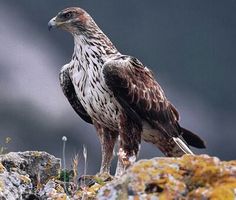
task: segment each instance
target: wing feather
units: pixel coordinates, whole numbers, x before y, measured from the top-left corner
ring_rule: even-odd
[[[123,56],[118,59],[110,61],[104,64],[104,69],[103,71],[105,80],[110,90],[112,90],[115,96],[120,103],[120,99],[125,102],[143,119],[147,121],[155,128],[160,129],[166,133],[167,135],[171,134],[171,136],[178,136],[179,134],[177,122],[178,118],[178,113],[176,109],[169,102],[166,98],[164,93],[162,89],[155,79],[152,73],[148,68],[143,66],[142,63],[135,58],[128,56]]]
[[[103,70],[105,82],[123,108],[127,111],[131,118],[142,126],[142,121],[148,122],[151,127],[159,131],[166,138],[173,139],[182,151],[186,153],[193,153],[183,141],[186,141],[190,145],[199,148],[205,148],[205,144],[203,140],[195,134],[181,127],[178,122],[179,120],[179,115],[177,110],[167,99],[162,89],[155,79],[152,72],[139,61],[137,59],[130,56],[121,56],[104,64],[104,68]]]
[[[65,67],[60,73],[60,77],[59,75],[60,80],[60,84],[64,94],[67,98],[69,102],[73,108],[76,113],[85,121],[88,123],[93,124],[92,120],[85,110],[77,97],[73,84],[71,81],[69,74],[67,69]]]

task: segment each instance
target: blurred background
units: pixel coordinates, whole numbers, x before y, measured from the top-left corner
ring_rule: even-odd
[[[1,145],[8,147],[8,151],[43,150],[60,157],[62,153],[62,136],[66,135],[68,139],[66,151],[68,166],[74,154],[79,153],[82,168],[82,149],[83,143],[88,149],[88,173],[95,173],[99,170],[101,155],[99,142],[93,127],[82,121],[74,112],[64,96],[59,85],[58,75],[61,67],[70,61],[74,46],[72,36],[59,30],[48,32],[47,27],[48,21],[64,8],[72,6],[79,6],[88,11],[100,27],[110,38],[116,46],[122,53],[132,55],[136,57],[152,69],[170,101],[177,107],[181,116],[181,125],[200,135],[207,142],[207,149],[202,151],[193,150],[199,153],[206,153],[225,159],[236,159],[235,131],[236,123],[236,54],[236,1],[206,0],[193,1],[185,0],[173,1],[167,0],[163,1],[151,0],[147,1],[125,0],[114,1],[106,0],[93,1],[91,0],[65,1],[52,0],[48,1],[12,0],[0,0],[0,139]],[[143,144],[139,158],[149,158],[162,155],[159,150],[149,144]],[[4,143],[6,136],[12,139],[10,143],[6,145]]]

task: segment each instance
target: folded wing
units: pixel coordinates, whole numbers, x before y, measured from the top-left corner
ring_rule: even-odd
[[[138,123],[142,123],[144,120],[149,123],[152,128],[157,130],[161,133],[167,137],[172,138],[182,138],[183,131],[178,122],[179,118],[179,114],[175,108],[167,99],[162,89],[155,79],[151,71],[147,67],[143,66],[141,62],[134,58],[130,56],[121,56],[118,58],[110,61],[104,64],[104,69],[103,71],[106,84],[113,93],[117,100],[131,117]],[[184,131],[188,142],[193,146],[200,148],[204,146],[204,142],[197,136],[191,139],[194,134],[192,132],[192,135]]]

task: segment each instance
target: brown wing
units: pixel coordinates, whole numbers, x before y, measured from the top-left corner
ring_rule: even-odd
[[[122,56],[117,59],[105,63],[103,72],[106,83],[111,91],[112,90],[119,103],[126,109],[131,116],[135,117],[135,121],[146,120],[151,126],[160,130],[168,135],[173,136],[178,136],[180,132],[179,127],[177,121],[179,117],[177,111],[167,100],[162,89],[156,81],[151,71],[147,68],[142,65],[142,63],[135,58],[128,56]]]
[[[103,72],[106,83],[109,88],[114,94],[117,100],[121,105],[127,113],[135,122],[141,126],[143,120],[147,121],[154,129],[158,129],[160,133],[164,134],[168,137],[177,137],[181,135],[188,144],[195,147],[200,148],[206,148],[203,140],[195,134],[190,131],[181,127],[178,122],[179,118],[178,112],[174,106],[167,100],[164,93],[162,89],[155,79],[151,71],[147,68],[142,65],[142,63],[135,58],[128,56],[121,56],[104,64],[104,68]]]

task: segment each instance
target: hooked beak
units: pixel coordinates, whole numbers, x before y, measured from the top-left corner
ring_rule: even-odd
[[[53,28],[57,27],[56,18],[56,17],[52,18],[48,23],[48,29],[49,31]]]

